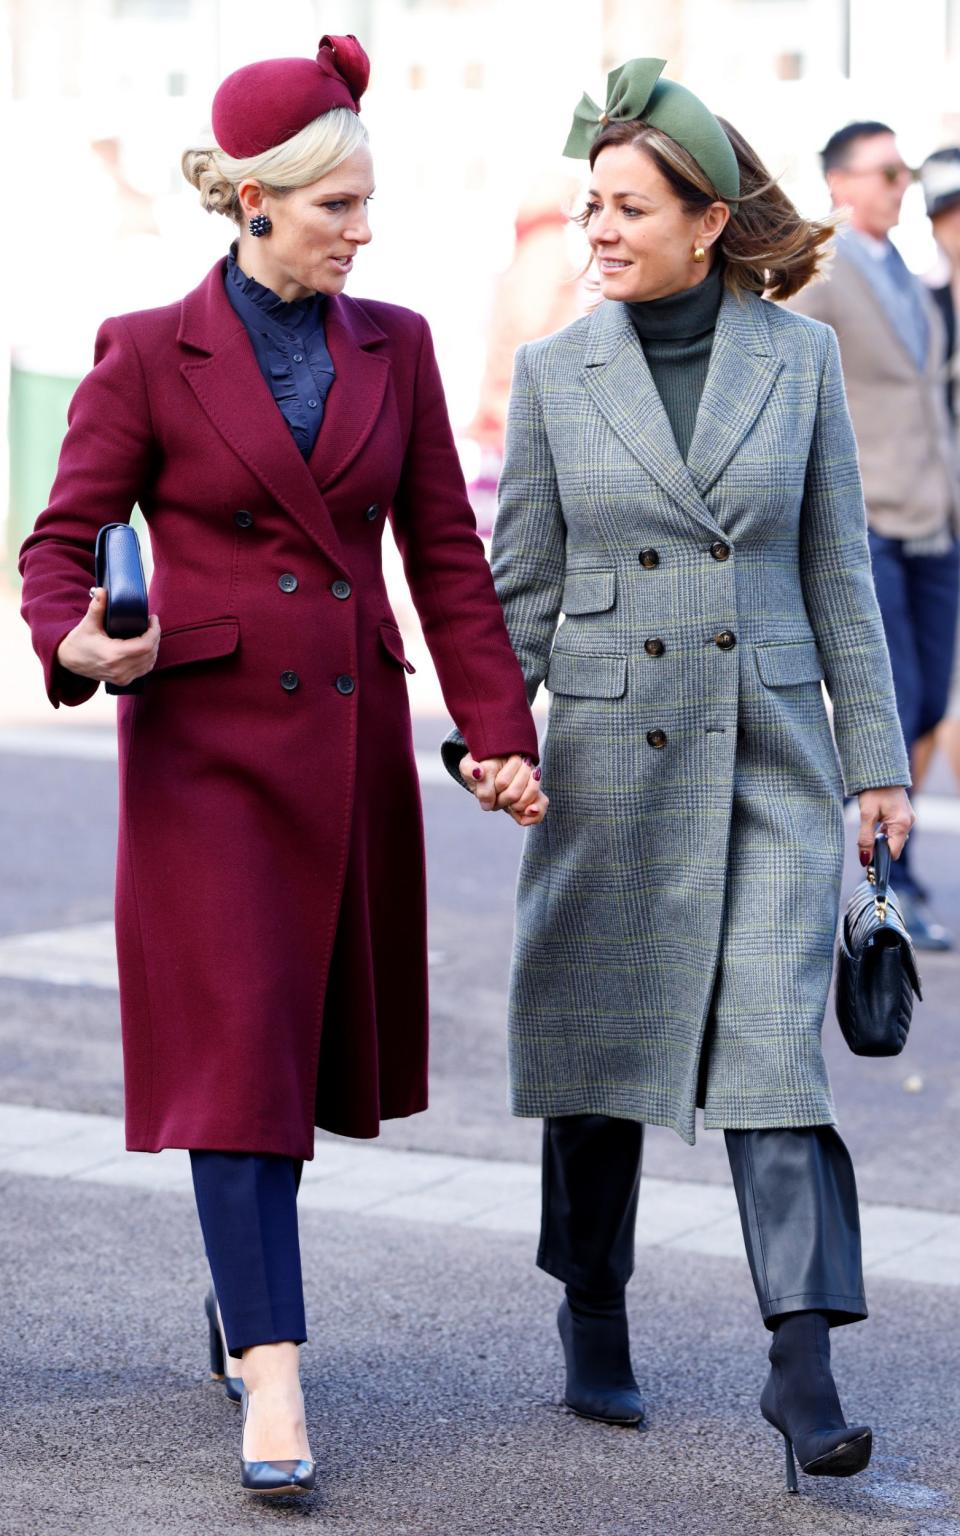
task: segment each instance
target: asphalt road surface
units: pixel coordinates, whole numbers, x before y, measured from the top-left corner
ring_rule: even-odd
[[[805,1536],[960,1536],[960,1390],[956,1351],[960,1256],[925,1273],[920,1252],[913,1281],[868,1274],[871,1321],[833,1335],[837,1377],[849,1416],[873,1424],[877,1451],[868,1473],[849,1481],[804,1479],[800,1499],[784,1494],[781,1443],[757,1412],[767,1344],[743,1259],[657,1245],[643,1247],[629,1295],[635,1362],[650,1405],[648,1428],[635,1433],[586,1424],[565,1413],[554,1314],[560,1287],[534,1268],[531,1234],[332,1209],[303,1211],[302,1238],[311,1338],[303,1353],[308,1412],[320,1474],[315,1496],[256,1505],[238,1488],[239,1416],[206,1378],[202,1302],[207,1275],[189,1193],[46,1176],[28,1159],[0,1172],[3,1201],[0,1349],[0,1533],[245,1533],[298,1525],[353,1536],[567,1533],[583,1536],[765,1536],[776,1531]],[[401,1159],[406,1150],[472,1160],[471,1168],[538,1160],[539,1123],[511,1119],[506,1110],[503,1025],[514,882],[522,835],[505,816],[484,816],[452,785],[425,783],[430,868],[433,1017],[432,1109],[424,1116],[388,1125],[378,1144]],[[955,955],[924,959],[925,999],[903,1058],[872,1063],[850,1057],[831,1018],[824,1032],[843,1132],[853,1154],[864,1202],[901,1208],[905,1248],[920,1213],[960,1214],[958,1102],[960,959]],[[115,795],[111,762],[4,750],[0,741],[0,955],[11,936],[96,931],[111,915]],[[122,1109],[116,992],[110,986],[6,972],[0,957],[0,1144],[4,1105],[116,1117]],[[655,1180],[730,1185],[721,1135],[704,1133],[692,1150],[669,1132],[651,1132],[644,1168]],[[960,828],[919,833],[916,845],[942,914],[960,933]],[[418,746],[432,754],[442,726],[419,720]],[[317,1164],[337,1149],[332,1138],[319,1138]]]

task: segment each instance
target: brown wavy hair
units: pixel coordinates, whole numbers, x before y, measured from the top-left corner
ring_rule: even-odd
[[[816,221],[804,219],[745,139],[722,117],[720,122],[734,150],[739,165],[741,188],[739,204],[713,248],[724,269],[724,284],[734,292],[766,293],[773,299],[785,299],[798,292],[821,272],[828,254],[826,249],[836,230],[837,220]],[[667,181],[689,215],[698,215],[721,198],[694,158],[672,138],[640,119],[607,124],[593,142],[589,158],[591,170],[603,148],[628,144],[646,154]],[[586,209],[575,219],[585,230],[590,218]]]

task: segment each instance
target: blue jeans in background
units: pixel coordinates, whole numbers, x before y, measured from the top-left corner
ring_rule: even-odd
[[[890,655],[899,716],[908,751],[942,720],[949,696],[960,591],[960,548],[955,540],[943,553],[916,554],[901,540],[883,537],[871,531],[869,539],[875,586]],[[908,860],[908,843],[899,860],[897,885],[919,894]]]

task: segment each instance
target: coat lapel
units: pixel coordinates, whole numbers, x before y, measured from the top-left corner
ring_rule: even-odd
[[[326,338],[335,371],[335,379],[327,397],[323,423],[309,460],[310,471],[322,490],[339,478],[356,458],[373,429],[382,408],[390,365],[381,345],[387,338],[358,302],[339,297],[329,300],[327,315]]]
[[[725,290],[720,307],[707,376],[688,453],[687,468],[701,498],[707,496],[758,419],[783,364],[773,352],[764,303],[758,296],[748,294],[740,298]]]
[[[670,425],[625,305],[607,301],[596,313],[584,366],[586,388],[601,412],[635,457],[684,510],[715,532],[723,529],[704,500],[755,423],[764,406],[783,362],[773,354],[762,300],[751,295],[740,299],[726,292],[721,303],[708,372],[686,464],[678,450]]]
[[[200,286],[184,298],[178,340],[192,354],[181,364],[181,372],[216,429],[277,502],[281,504],[338,567],[346,570],[342,548],[321,488],[334,480],[350,463],[372,430],[382,403],[390,363],[385,356],[368,356],[364,349],[386,339],[357,303],[341,298],[331,300],[328,316],[328,343],[338,376],[328,395],[326,415],[309,463],[304,460],[263,378],[245,328],[229,302],[223,287],[224,262],[220,261]]]
[[[691,516],[706,524],[714,533],[720,530],[702,500],[677,447],[670,424],[625,305],[606,300],[592,317],[592,333],[583,365],[584,386],[614,432],[660,486]]]

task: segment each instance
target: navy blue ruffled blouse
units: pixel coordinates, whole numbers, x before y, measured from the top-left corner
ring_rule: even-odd
[[[249,334],[261,371],[304,458],[311,454],[323,419],[325,400],[336,375],[325,336],[326,297],[316,293],[304,299],[289,302],[244,273],[237,264],[235,246],[228,255],[225,283],[227,296]]]

